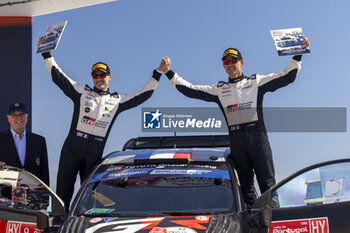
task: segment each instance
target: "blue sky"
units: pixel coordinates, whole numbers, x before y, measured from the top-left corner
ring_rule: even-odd
[[[206,0],[120,0],[120,1],[72,10],[33,18],[33,131],[46,137],[49,152],[51,187],[55,188],[57,170],[60,151],[68,132],[72,116],[73,104],[51,80],[40,55],[35,54],[37,41],[48,25],[69,20],[58,48],[52,54],[64,72],[77,82],[93,85],[90,75],[91,65],[98,61],[103,61],[110,65],[112,76],[109,89],[122,93],[127,93],[135,91],[142,87],[151,75],[153,69],[158,67],[162,57],[169,56],[172,61],[172,69],[187,80],[195,84],[213,84],[221,80],[226,80],[227,76],[221,64],[221,57],[224,50],[229,47],[237,47],[241,52],[245,61],[243,71],[246,76],[256,73],[263,74],[282,71],[287,65],[292,57],[278,57],[273,44],[269,30],[276,29],[301,27],[311,43],[311,54],[303,56],[302,67],[296,81],[292,84],[275,92],[265,94],[264,107],[349,107],[350,93],[348,89],[350,82],[348,77],[349,31],[347,24],[350,20],[348,12],[350,2],[346,0],[331,1],[327,0],[262,1]],[[277,179],[280,180],[293,172],[311,164],[334,159],[348,157],[350,146],[350,133],[292,133],[268,133],[273,153]],[[141,107],[215,107],[215,104],[187,98],[175,90],[163,74],[157,90],[149,100],[142,105],[119,115],[111,131],[104,154],[121,149],[123,144],[132,137],[145,136],[156,136],[156,133],[141,133]],[[163,133],[160,135],[173,135],[170,133]]]

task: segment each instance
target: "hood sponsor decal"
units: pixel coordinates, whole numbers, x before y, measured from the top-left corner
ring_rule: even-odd
[[[162,228],[156,227],[158,228],[154,228],[150,233],[198,233],[194,230],[189,228],[179,227],[168,227]]]
[[[295,220],[275,221],[274,220],[269,228],[268,233],[329,233],[328,217],[323,217],[321,218],[299,219]]]
[[[184,170],[178,169],[157,169],[159,170],[154,170],[150,172],[150,175],[190,175],[199,175],[206,174],[211,172],[210,170],[188,169],[182,169]]]
[[[112,218],[104,218],[106,222],[94,224],[91,228],[86,229],[86,233],[108,232],[129,233],[143,232],[152,233],[197,233],[207,229],[207,228],[211,215],[206,215],[204,216],[180,216],[172,217],[174,216],[160,217],[153,217],[133,219],[125,219],[121,220],[116,217],[117,221],[113,221]]]
[[[105,222],[109,222],[114,220],[118,218],[116,217],[105,217],[107,218],[103,218]]]
[[[196,216],[196,220],[202,223],[208,223],[211,216]]]
[[[184,226],[201,230],[205,230],[208,228],[204,226],[199,223],[205,224],[209,223],[210,216],[196,216],[194,220],[176,220],[170,221],[175,223],[177,223],[176,224]]]
[[[89,221],[91,223],[97,223],[103,220],[101,219],[103,218],[94,218]]]
[[[86,229],[85,233],[90,233],[101,232],[99,231],[101,228],[110,227],[107,229],[111,231],[108,232],[112,232],[116,231],[119,233],[133,233],[137,232],[142,229],[152,226],[153,227],[149,229],[151,229],[159,224],[165,217],[160,217],[158,218],[153,218],[135,219],[116,221],[114,221],[103,223],[98,224]]]

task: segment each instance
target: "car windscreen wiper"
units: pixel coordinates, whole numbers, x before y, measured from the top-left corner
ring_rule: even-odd
[[[105,207],[115,205],[115,202],[103,194],[95,191],[93,191],[91,195],[94,199],[95,199],[101,204]]]
[[[97,187],[101,184],[101,181],[94,183],[93,188],[92,186],[92,190],[91,197],[92,197],[98,201],[101,204],[106,207],[109,206],[115,205],[115,202],[103,194],[96,191]]]

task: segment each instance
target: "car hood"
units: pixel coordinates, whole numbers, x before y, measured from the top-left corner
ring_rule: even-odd
[[[76,217],[72,216],[68,218],[62,226],[59,232],[62,233],[108,233],[114,232],[121,233],[189,233],[212,233],[216,232],[220,233],[233,232],[241,232],[242,226],[241,217],[236,214],[231,214],[227,215],[209,215],[187,216],[171,216],[149,217],[135,217],[131,218],[121,217],[100,217],[90,218]]]

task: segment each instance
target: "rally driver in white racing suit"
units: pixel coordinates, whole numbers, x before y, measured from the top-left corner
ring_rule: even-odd
[[[108,87],[108,83],[111,78],[110,70],[107,64],[99,62],[92,66],[92,76],[94,84],[94,88],[77,83],[68,77],[59,67],[49,52],[42,54],[44,58],[44,62],[54,82],[74,103],[74,111],[69,133],[64,143],[61,153],[57,181],[57,194],[63,199],[67,212],[74,190],[74,185],[79,171],[81,184],[101,158],[110,130],[118,114],[126,110],[137,106],[149,99],[158,85],[164,66],[164,61],[153,74],[145,86],[138,91],[130,94],[120,94],[116,92],[111,93]],[[38,43],[38,47],[44,42],[41,38]]]
[[[230,142],[231,155],[234,161],[241,185],[245,202],[249,208],[253,206],[256,198],[255,190],[253,184],[254,172],[255,172],[261,193],[264,192],[275,184],[275,174],[271,150],[266,131],[263,119],[262,105],[263,95],[267,92],[272,92],[293,82],[301,66],[301,55],[294,56],[292,60],[284,71],[267,75],[255,74],[249,77],[245,76],[242,72],[242,67],[244,62],[240,52],[234,48],[228,48],[224,53],[222,58],[223,62],[223,66],[229,77],[227,82],[221,81],[214,85],[194,85],[188,82],[175,73],[170,68],[171,60],[167,57],[163,58],[167,66],[165,72],[171,83],[176,89],[188,97],[217,103],[224,115],[228,126]],[[303,42],[309,47],[309,41],[306,37]]]

